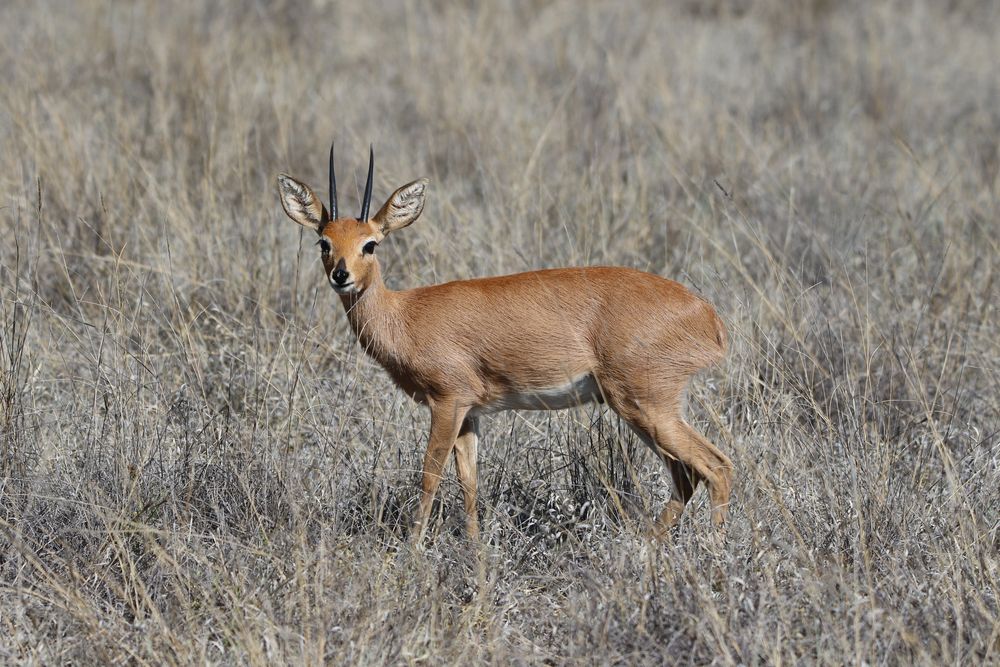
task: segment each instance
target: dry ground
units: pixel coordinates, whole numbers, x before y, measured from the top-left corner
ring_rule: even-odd
[[[55,664],[330,663],[963,664],[1000,661],[1000,355],[997,282],[1000,109],[1000,11],[993,2],[845,2],[811,1],[418,3],[237,2],[12,2],[0,7],[0,661]],[[375,206],[398,184],[425,174],[433,181],[423,218],[379,249],[393,286],[572,264],[619,264],[675,277],[715,302],[731,330],[727,363],[694,382],[690,416],[738,465],[731,524],[724,542],[711,532],[702,491],[682,527],[662,545],[642,538],[642,517],[669,497],[669,476],[613,416],[597,408],[546,414],[504,414],[487,421],[480,455],[485,541],[480,551],[462,539],[457,484],[444,485],[434,536],[422,553],[401,545],[429,421],[352,344],[338,301],[321,279],[316,248],[280,211],[274,175],[287,170],[325,190],[325,151],[334,136],[339,146],[342,206],[354,208],[370,140],[376,145]]]

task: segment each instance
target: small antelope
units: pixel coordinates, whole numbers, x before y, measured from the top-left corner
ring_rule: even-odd
[[[677,523],[700,480],[709,486],[713,523],[720,526],[726,519],[732,476],[732,461],[682,418],[685,388],[693,374],[723,359],[727,332],[712,306],[679,284],[652,274],[624,268],[591,267],[541,270],[505,276],[457,281],[392,292],[384,285],[375,249],[386,236],[413,223],[422,212],[428,179],[419,179],[397,189],[374,216],[369,218],[373,170],[372,150],[360,216],[340,218],[338,213],[333,149],[331,145],[329,173],[330,211],[308,186],[282,173],[277,180],[282,207],[293,221],[316,232],[326,278],[341,300],[351,327],[366,352],[382,366],[401,390],[431,409],[429,442],[423,464],[421,497],[410,539],[421,540],[448,455],[452,452],[463,494],[469,537],[477,537],[477,445],[480,415],[508,409],[557,410],[594,401],[608,404],[668,466],[673,480],[672,498],[655,523],[654,534],[659,535]]]

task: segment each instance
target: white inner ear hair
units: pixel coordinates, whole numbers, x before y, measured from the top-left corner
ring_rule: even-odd
[[[394,213],[396,217],[401,217],[409,215],[419,207],[420,203],[420,195],[423,189],[422,185],[417,185],[406,190],[397,197],[393,203]]]
[[[303,210],[309,205],[309,198],[307,190],[300,184],[294,181],[286,181],[287,193],[292,200],[292,203]]]

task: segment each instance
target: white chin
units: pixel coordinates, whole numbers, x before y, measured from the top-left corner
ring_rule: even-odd
[[[331,286],[335,292],[339,295],[349,295],[358,293],[358,291],[355,283],[350,283],[350,284],[341,286],[331,282]]]

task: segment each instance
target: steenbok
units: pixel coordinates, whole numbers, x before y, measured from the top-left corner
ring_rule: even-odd
[[[277,180],[282,207],[293,221],[316,232],[326,278],[343,303],[350,325],[361,344],[407,395],[431,409],[429,442],[423,464],[421,497],[410,538],[419,542],[426,526],[447,459],[452,450],[464,497],[468,535],[477,536],[477,440],[479,415],[510,409],[555,410],[595,401],[607,403],[668,465],[673,481],[672,499],[656,521],[656,535],[675,525],[700,480],[708,484],[714,524],[724,523],[731,490],[732,461],[683,419],[685,388],[693,374],[724,358],[726,330],[712,306],[678,283],[651,274],[624,268],[588,267],[541,270],[500,277],[465,280],[392,292],[384,284],[375,249],[388,234],[413,224],[423,210],[427,179],[416,180],[396,190],[374,216],[369,218],[373,168],[372,152],[361,212],[357,218],[338,216],[332,146],[329,171],[330,212],[308,186],[282,173]]]

